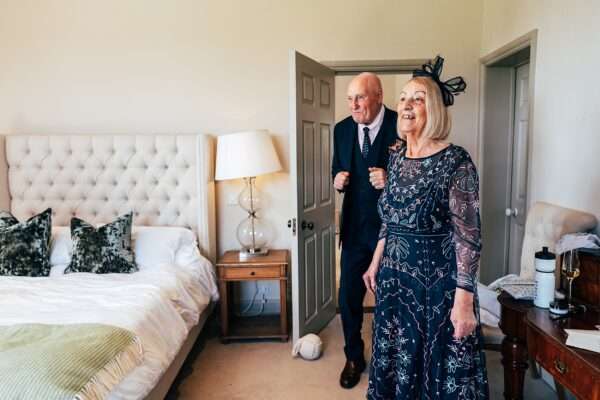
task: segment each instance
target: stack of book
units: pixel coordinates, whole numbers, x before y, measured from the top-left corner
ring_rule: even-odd
[[[568,336],[566,342],[567,345],[588,350],[591,351],[600,353],[600,330],[591,330],[569,329],[564,329]]]

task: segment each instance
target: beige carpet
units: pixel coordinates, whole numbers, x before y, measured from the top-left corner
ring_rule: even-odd
[[[367,387],[367,372],[364,373],[359,385],[351,390],[344,390],[338,385],[339,374],[344,363],[343,346],[343,338],[340,320],[338,315],[320,335],[326,346],[323,356],[317,362],[291,358],[291,341],[287,343],[271,342],[249,342],[224,345],[216,338],[208,339],[204,348],[193,363],[193,371],[179,385],[178,398],[186,400],[340,400],[364,399]],[[488,375],[490,382],[491,400],[503,400],[502,392],[503,378],[499,352],[487,352]],[[541,380],[532,380],[527,373],[525,387],[525,399],[556,399],[554,392]],[[366,314],[364,330],[368,347],[367,354],[370,350],[370,338],[371,314]]]

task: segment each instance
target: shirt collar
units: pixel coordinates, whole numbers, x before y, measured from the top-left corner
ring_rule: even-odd
[[[368,125],[362,124],[358,124],[359,130],[359,132],[362,132],[364,127],[368,127],[370,133],[377,133],[382,124],[385,110],[385,106],[382,104],[379,112],[373,121]]]

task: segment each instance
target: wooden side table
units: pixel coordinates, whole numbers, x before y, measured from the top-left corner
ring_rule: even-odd
[[[549,373],[553,376],[557,389],[558,399],[564,399],[563,386],[569,389],[580,400],[600,400],[600,354],[585,350],[572,347],[566,345],[567,336],[564,329],[580,329],[593,330],[600,320],[600,313],[589,310],[584,313],[576,314],[568,318],[553,321],[550,317],[548,311],[534,307],[526,313],[525,321],[527,325],[527,341],[529,354]]]
[[[519,400],[523,399],[523,387],[525,372],[528,367],[527,336],[527,330],[525,322],[525,317],[527,312],[534,307],[532,300],[516,300],[506,292],[502,292],[498,297],[501,307],[500,327],[505,336],[501,346],[502,362],[504,373],[504,398],[508,400]]]
[[[289,255],[287,250],[270,250],[266,256],[258,256],[244,260],[239,260],[239,251],[228,251],[217,261],[217,269],[220,297],[220,307],[221,339],[223,343],[227,343],[231,340],[246,339],[279,339],[286,342],[289,337],[287,313],[287,299],[288,263]],[[230,287],[233,282],[248,281],[255,281],[257,280],[278,280],[280,284],[280,314],[251,317],[236,317],[232,311],[232,302],[230,296],[231,292]]]

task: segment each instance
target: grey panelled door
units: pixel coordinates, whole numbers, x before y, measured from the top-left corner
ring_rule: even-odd
[[[481,258],[481,282],[486,284],[508,273],[520,274],[520,261],[526,214],[527,192],[527,152],[529,109],[529,62],[517,68],[513,67],[488,68],[486,72],[485,109],[483,147],[482,206],[482,236],[483,246]]]
[[[507,274],[507,267],[509,222],[505,215],[505,210],[510,202],[511,141],[510,132],[508,121],[512,120],[513,83],[515,79],[510,68],[489,68],[486,73],[485,108],[483,147],[483,168],[481,193],[482,199],[482,244],[480,279],[482,283],[487,284],[498,278]]]
[[[510,218],[509,225],[510,240],[509,245],[509,273],[520,274],[522,244],[524,235],[527,206],[527,147],[529,116],[529,63],[516,68],[515,91],[514,120],[513,130],[511,196],[510,204],[505,211],[506,216]]]
[[[331,176],[332,139],[334,120],[334,71],[292,50],[290,56],[291,73],[290,78],[290,172],[292,180],[293,208],[294,215],[290,223],[292,231],[292,283],[293,341],[306,334],[317,332],[324,328],[335,315],[335,227],[334,218],[335,204]]]

